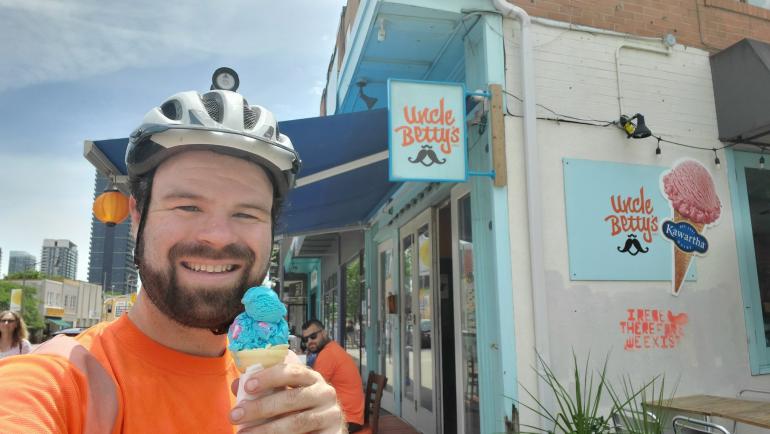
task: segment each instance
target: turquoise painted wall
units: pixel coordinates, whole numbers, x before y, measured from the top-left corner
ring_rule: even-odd
[[[511,410],[517,395],[515,339],[512,288],[510,269],[510,250],[508,224],[507,187],[494,187],[489,177],[471,177],[472,230],[474,241],[474,271],[477,278],[476,284],[478,329],[478,348],[481,401],[481,433],[505,432],[504,417],[511,417]],[[468,89],[487,89],[490,84],[504,84],[504,59],[502,35],[502,19],[497,14],[485,14],[465,39],[466,85]],[[469,130],[469,166],[472,171],[489,171],[493,169],[489,144],[490,127],[479,136],[479,127]]]

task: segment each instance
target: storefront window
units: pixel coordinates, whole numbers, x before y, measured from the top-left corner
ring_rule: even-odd
[[[410,400],[414,400],[413,385],[413,377],[415,370],[414,361],[415,363],[413,342],[414,324],[414,314],[412,310],[412,299],[413,295],[412,280],[413,257],[414,253],[413,236],[410,235],[402,239],[402,267],[403,273],[402,278],[403,292],[402,301],[404,308],[404,316],[405,320],[404,329],[405,344],[404,342],[403,373],[404,396]]]
[[[361,288],[360,270],[360,261],[358,257],[347,263],[344,268],[345,284],[345,333],[344,337],[345,347],[347,351],[353,358],[360,370],[363,369],[362,364],[365,354],[362,354],[363,348],[363,340],[361,334],[361,328],[363,292]]]
[[[331,339],[336,339],[339,335],[337,331],[338,327],[337,321],[338,317],[337,281],[336,272],[327,281],[323,297],[323,322],[328,333]]]
[[[470,196],[466,196],[458,200],[458,244],[459,269],[460,323],[459,328],[462,335],[462,345],[461,350],[462,358],[461,367],[463,374],[462,394],[463,400],[465,428],[463,432],[470,434],[480,433],[479,404],[479,381],[477,347],[476,308],[473,255],[473,240],[471,230],[471,209]]]
[[[758,285],[762,316],[765,341],[765,346],[770,347],[770,170],[766,170],[746,167],[745,170],[750,216],[754,247]]]
[[[392,391],[392,383],[395,379],[394,362],[394,336],[395,324],[397,319],[395,305],[392,313],[389,305],[389,300],[395,301],[393,282],[393,269],[392,264],[393,256],[390,249],[380,251],[379,258],[380,281],[379,283],[380,293],[382,294],[381,301],[384,311],[384,315],[385,319],[381,325],[380,335],[382,340],[382,348],[384,360],[384,365],[385,375],[388,379],[385,390]]]
[[[418,297],[420,342],[419,346],[420,356],[420,400],[421,406],[432,412],[433,388],[432,311],[432,294],[431,277],[433,265],[432,257],[431,238],[428,224],[418,228],[419,269],[418,280],[419,290]]]

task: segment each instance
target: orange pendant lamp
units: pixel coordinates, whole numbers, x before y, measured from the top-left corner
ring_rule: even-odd
[[[94,200],[93,213],[97,219],[108,226],[114,226],[126,219],[129,213],[128,201],[128,197],[113,186],[108,188]]]

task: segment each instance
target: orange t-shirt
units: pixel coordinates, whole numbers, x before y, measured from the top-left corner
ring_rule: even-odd
[[[98,324],[76,338],[102,366],[114,383],[117,401],[117,416],[112,433],[234,432],[237,428],[229,422],[228,413],[236,402],[229,386],[239,374],[228,352],[220,357],[199,357],[178,352],[156,343],[145,335],[125,315],[114,322]],[[69,360],[59,356],[33,354],[7,358],[0,361],[0,388],[4,396],[0,403],[0,433],[31,432],[84,433],[89,405],[94,406],[93,399],[104,400],[104,396],[89,389],[87,376]]]
[[[347,422],[363,425],[364,421],[364,396],[362,382],[358,369],[353,359],[337,342],[332,340],[325,345],[318,355],[314,363],[313,368],[322,375],[325,380],[335,388],[339,403],[344,413]]]

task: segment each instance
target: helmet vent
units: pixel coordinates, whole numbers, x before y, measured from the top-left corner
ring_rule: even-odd
[[[263,136],[264,137],[272,140],[274,133],[275,130],[273,126],[269,126]]]
[[[202,101],[205,108],[211,118],[217,122],[221,123],[223,119],[224,110],[222,101],[221,96],[214,92],[210,92],[202,95]]]
[[[256,124],[258,120],[260,115],[260,111],[258,107],[253,108],[249,106],[245,99],[244,101],[243,108],[243,112],[244,128],[249,129],[253,129]]]
[[[182,112],[181,105],[178,100],[169,100],[162,105],[161,108],[162,113],[170,120],[180,120],[182,116]]]

